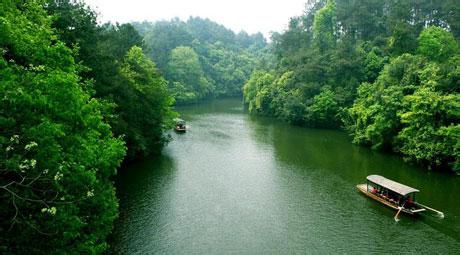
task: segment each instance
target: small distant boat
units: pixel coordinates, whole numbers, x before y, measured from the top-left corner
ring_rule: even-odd
[[[186,132],[186,122],[182,119],[177,118],[173,120],[175,121],[175,126],[175,128],[174,126],[175,131],[180,132]]]
[[[419,191],[419,190],[391,180],[379,175],[368,175],[366,184],[357,184],[357,189],[369,197],[386,205],[398,211],[394,219],[397,220],[398,216],[401,211],[410,215],[415,215],[427,211],[435,212],[439,217],[444,217],[443,213],[434,209],[419,203],[415,201],[415,196]]]

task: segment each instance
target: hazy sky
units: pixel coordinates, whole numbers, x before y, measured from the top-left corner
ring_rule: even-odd
[[[213,0],[109,0],[84,0],[99,13],[99,20],[103,22],[110,21],[123,23],[133,21],[147,21],[168,20],[174,17],[178,17],[182,20],[186,20],[191,16],[198,16],[211,19],[237,32],[244,30],[250,33],[261,32],[267,37],[270,31],[281,31],[286,29],[290,17],[301,15],[304,9],[306,0]]]

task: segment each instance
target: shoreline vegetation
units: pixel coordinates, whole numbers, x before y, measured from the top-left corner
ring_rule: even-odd
[[[422,1],[416,2],[374,1],[310,1],[307,5],[305,14],[291,19],[287,30],[283,34],[273,33],[272,51],[275,55],[275,67],[255,70],[243,89],[245,101],[251,113],[277,117],[295,125],[325,128],[343,128],[351,134],[354,143],[380,150],[392,151],[402,156],[405,160],[415,162],[427,168],[455,172],[460,170],[460,57],[459,49],[460,23],[458,8],[453,1]]]
[[[291,18],[287,31],[273,34],[269,44],[261,33],[250,35],[243,31],[236,33],[208,19],[193,16],[186,21],[135,22],[131,24],[97,24],[97,14],[82,1],[64,0],[13,0],[0,3],[0,91],[1,95],[0,122],[0,189],[2,220],[0,224],[0,254],[52,254],[71,253],[100,254],[108,250],[107,238],[118,215],[118,201],[115,194],[114,179],[121,164],[160,153],[171,138],[167,135],[177,115],[172,106],[190,104],[213,98],[243,96],[250,113],[277,117],[296,125],[324,128],[347,128],[356,143],[377,149],[392,150],[411,160],[434,169],[460,171],[460,57],[458,40],[460,35],[460,12],[455,1],[404,3],[393,1],[348,1],[318,0],[308,1],[304,15]]]

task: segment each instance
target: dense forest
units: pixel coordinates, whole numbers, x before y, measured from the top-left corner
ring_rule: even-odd
[[[175,114],[170,108],[174,100],[169,94],[166,80],[162,76],[151,59],[144,54],[142,38],[131,25],[97,25],[95,13],[79,1],[18,1],[2,1],[0,8],[0,92],[1,96],[0,119],[0,147],[2,151],[0,165],[0,191],[2,220],[0,224],[0,253],[4,254],[99,253],[107,249],[106,238],[118,213],[113,177],[122,161],[143,157],[158,152],[169,139],[164,133]]]
[[[146,50],[148,54],[155,62],[161,72],[169,82],[169,91],[175,99],[177,104],[185,104],[208,98],[236,96],[242,95],[242,86],[248,79],[254,68],[263,64],[264,58],[267,54],[265,37],[260,33],[249,35],[243,31],[236,34],[223,26],[209,20],[196,17],[191,17],[185,22],[175,19],[169,21],[133,23],[134,27],[144,36]]]
[[[207,19],[191,18],[186,22],[175,20],[154,23],[114,24],[97,24],[97,14],[83,2],[70,0],[2,1],[0,8],[0,92],[2,97],[0,112],[0,147],[2,154],[0,164],[0,189],[2,220],[0,224],[0,254],[25,253],[100,253],[108,249],[106,238],[110,233],[118,213],[113,178],[121,163],[157,154],[170,139],[165,131],[171,127],[173,118],[178,115],[171,109],[174,104],[189,103],[209,98],[242,95],[242,87],[255,67],[267,54],[265,38],[260,34],[249,35],[243,31],[237,34]]]
[[[286,32],[272,34],[272,50],[275,57],[275,67],[255,70],[244,87],[244,98],[251,113],[278,117],[297,125],[326,128],[338,128],[343,127],[349,131],[355,143],[370,146],[376,149],[389,150],[402,154],[405,159],[415,161],[432,169],[460,170],[460,57],[459,48],[460,28],[460,6],[456,0],[440,1],[421,0],[417,1],[385,1],[314,0],[308,1],[304,15],[292,18]]]
[[[153,61],[144,54],[142,36],[129,24],[115,25],[109,24],[97,25],[95,12],[90,9],[82,2],[66,1],[51,1],[45,7],[46,12],[54,18],[51,25],[59,39],[68,47],[76,51],[75,61],[81,65],[79,75],[85,80],[93,83],[89,91],[95,97],[106,103],[103,114],[107,122],[111,127],[115,136],[122,136],[127,146],[127,159],[140,158],[160,151],[163,146],[168,140],[163,131],[168,128],[168,124],[175,115],[170,108],[173,103],[173,98],[168,94],[167,82],[160,73]]]

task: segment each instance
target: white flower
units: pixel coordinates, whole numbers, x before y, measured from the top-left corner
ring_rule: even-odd
[[[50,170],[47,169],[43,170],[43,174],[47,174],[49,171]]]
[[[30,162],[30,164],[31,168],[35,168],[37,161],[35,159],[31,159]]]
[[[63,174],[58,171],[54,177],[54,180],[57,181],[61,180],[63,176]]]
[[[94,195],[94,189],[92,189],[92,190],[87,192],[87,197],[93,197]]]
[[[48,213],[52,215],[55,215],[57,211],[56,207],[52,207],[50,208],[42,208],[41,211],[43,213]]]
[[[22,172],[23,172],[28,169],[29,169],[30,165],[29,164],[29,160],[25,159],[27,160],[23,160],[20,164],[19,167]]]
[[[12,146],[8,146],[6,149],[6,152],[8,152],[14,149]]]
[[[22,172],[26,172],[24,171],[31,168],[35,168],[37,161],[35,159],[31,159],[31,160],[26,159],[24,160],[20,163],[19,167]]]
[[[10,141],[15,143],[18,144],[19,142],[19,135],[13,135],[10,139]]]
[[[33,148],[38,146],[39,145],[35,142],[31,142],[25,146],[25,150],[28,151],[29,151]]]

